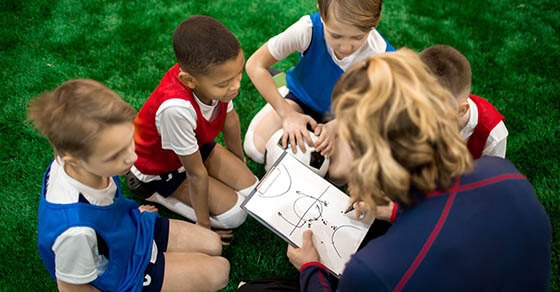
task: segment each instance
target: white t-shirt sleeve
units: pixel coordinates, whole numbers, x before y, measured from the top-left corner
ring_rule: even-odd
[[[227,107],[227,112],[231,112],[233,109],[234,108],[233,103],[232,101],[229,101]]]
[[[55,270],[56,277],[62,281],[73,284],[86,284],[91,282],[96,279],[98,275],[96,258],[98,258],[97,236],[94,230],[88,227],[72,227],[61,234],[55,241],[52,247],[55,257]]]
[[[508,132],[506,127],[503,121],[501,121],[492,130],[488,138],[483,151],[483,154],[490,156],[495,156],[505,158],[507,145],[507,140]]]
[[[189,101],[178,99],[170,99],[161,104],[156,114],[156,127],[161,137],[162,145],[162,149],[169,149],[173,151],[178,155],[190,155],[194,153],[198,150],[198,145],[195,133],[197,122],[197,118],[196,113]]]
[[[305,52],[311,43],[313,26],[310,16],[307,15],[302,17],[283,32],[271,38],[268,42],[268,49],[273,58],[279,61],[287,57],[294,52],[298,51],[301,53]]]

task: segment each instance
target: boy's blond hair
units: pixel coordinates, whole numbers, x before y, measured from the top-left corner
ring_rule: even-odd
[[[446,45],[434,45],[423,50],[419,55],[422,60],[438,80],[442,86],[450,91],[456,99],[465,98],[471,90],[472,72],[470,64],[467,58],[457,50],[450,46]]]
[[[381,17],[382,0],[318,0],[318,6],[320,15],[325,22],[328,21],[329,14],[328,11],[332,9],[333,14],[337,19],[339,21],[356,27],[362,31],[368,32],[373,28],[377,26]]]
[[[450,93],[441,87],[438,82],[429,72],[416,53],[408,49],[401,49],[397,52],[376,55],[355,65],[340,78],[333,91],[333,104],[343,137],[348,140],[354,156],[351,183],[358,189],[354,193],[371,207],[388,202],[386,198],[410,206],[416,202],[410,190],[415,189],[425,193],[433,191],[438,187],[447,188],[451,186],[451,179],[464,173],[472,167],[471,158],[464,141],[459,135],[455,110],[449,103]]]
[[[28,111],[28,118],[40,132],[47,138],[54,149],[56,155],[62,156],[70,154],[78,158],[86,160],[92,152],[92,147],[95,143],[98,133],[108,126],[132,121],[136,114],[136,110],[123,100],[114,92],[97,81],[86,79],[74,79],[66,82],[51,92],[45,92],[37,98],[29,102]]]

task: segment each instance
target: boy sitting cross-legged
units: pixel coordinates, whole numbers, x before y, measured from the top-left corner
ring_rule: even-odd
[[[38,130],[47,137],[54,150],[55,156],[45,174],[39,206],[38,225],[38,247],[40,255],[51,276],[56,280],[60,291],[175,291],[179,290],[198,291],[214,291],[225,287],[228,281],[229,263],[221,254],[220,237],[214,232],[187,222],[159,217],[154,206],[140,206],[121,195],[118,175],[125,174],[136,160],[133,137],[134,129],[132,124],[136,111],[111,90],[96,81],[83,79],[76,79],[65,83],[52,92],[48,92],[29,103],[28,116]]]
[[[245,61],[240,44],[231,31],[218,21],[208,16],[193,16],[181,23],[174,32],[173,46],[178,63],[166,73],[159,85],[143,106],[134,122],[136,150],[138,159],[127,176],[127,181],[133,192],[150,200],[156,202],[206,228],[215,227],[228,229],[237,227],[243,223],[247,215],[239,206],[257,183],[257,179],[246,166],[241,143],[239,118],[231,102],[238,94]],[[222,132],[227,149],[213,141]]]
[[[420,54],[421,59],[435,76],[443,87],[450,91],[455,98],[454,104],[456,104],[459,117],[460,134],[467,142],[468,148],[473,158],[478,159],[483,155],[496,156],[505,158],[508,132],[506,127],[503,121],[504,117],[486,100],[480,97],[471,94],[471,87],[472,73],[469,61],[466,57],[457,50],[447,45],[435,45],[425,49]]]

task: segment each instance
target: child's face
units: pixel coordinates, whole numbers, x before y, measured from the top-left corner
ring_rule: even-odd
[[[94,175],[104,177],[109,177],[117,175],[122,175],[129,171],[136,159],[134,139],[134,126],[129,122],[109,126],[98,133],[98,138],[96,142],[92,147],[92,152],[86,160],[80,160],[78,162],[83,169]]]
[[[351,55],[359,49],[364,44],[370,32],[365,32],[349,24],[341,23],[333,14],[332,9],[329,11],[328,22],[323,21],[325,41],[333,48],[335,54],[338,59],[342,59]]]
[[[243,72],[245,60],[242,49],[238,55],[238,56],[229,60],[222,64],[213,66],[207,74],[201,75],[203,74],[197,75],[189,86],[194,90],[200,100],[205,103],[210,104],[212,100],[218,100],[224,102],[228,102],[237,97]]]

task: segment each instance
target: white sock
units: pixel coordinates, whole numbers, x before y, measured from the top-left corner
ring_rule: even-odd
[[[237,194],[238,198],[236,204],[229,210],[219,215],[211,217],[211,226],[215,227],[227,229],[237,228],[245,222],[247,214],[241,207],[242,202],[243,204],[244,199],[241,195]],[[216,222],[212,222],[212,218],[214,221]]]
[[[255,116],[252,120],[245,135],[244,146],[245,153],[254,161],[260,164],[264,164],[264,153],[259,152],[256,148],[254,141],[254,131],[256,127],[260,122],[269,112],[273,110],[272,106],[267,103]]]
[[[251,193],[257,185],[259,183],[259,179],[255,176],[256,182],[252,185],[244,189],[238,191],[237,193],[243,197],[243,198],[247,198]]]
[[[165,197],[161,196],[159,193],[155,192],[154,194],[146,199],[148,201],[160,204],[172,211],[194,222],[197,221],[194,209],[190,206],[180,201],[173,196]]]
[[[210,216],[211,227],[229,229],[239,227],[245,220],[248,214],[240,207],[245,198],[237,194],[237,202],[231,209],[217,216]],[[180,201],[173,196],[170,196],[166,198],[156,192],[145,200],[156,203],[157,203],[178,214],[194,222],[197,222],[196,214],[192,207]]]

